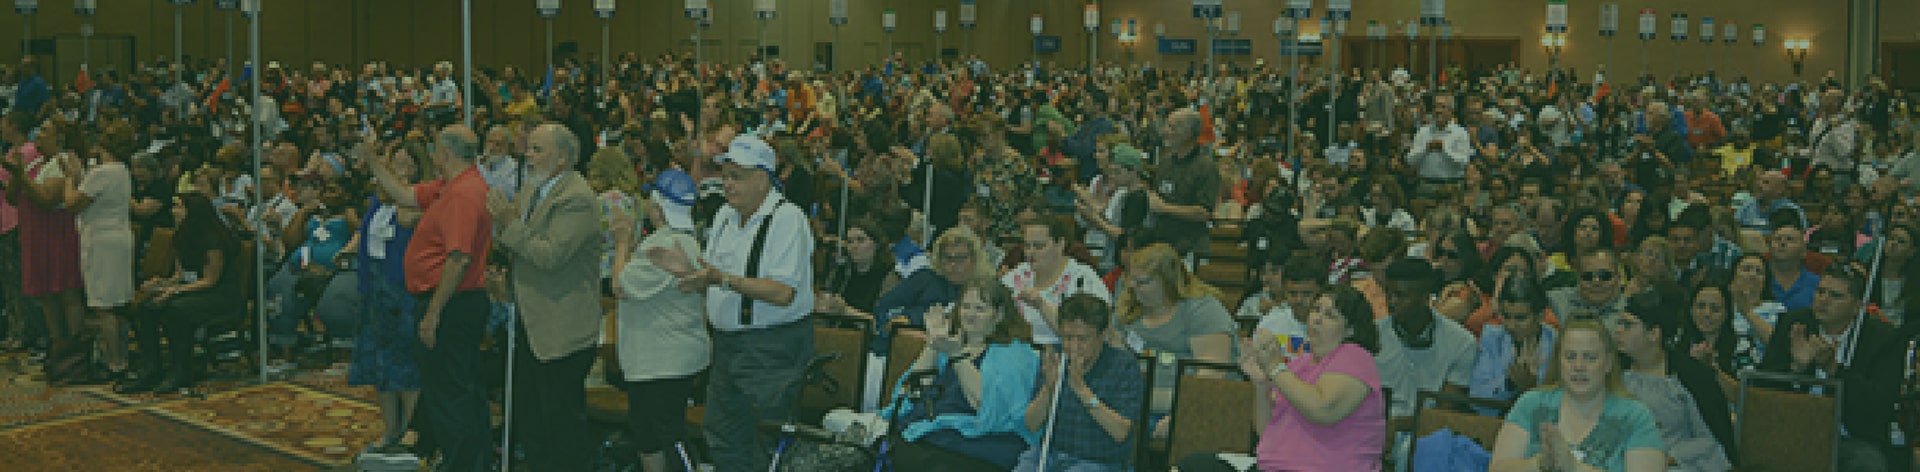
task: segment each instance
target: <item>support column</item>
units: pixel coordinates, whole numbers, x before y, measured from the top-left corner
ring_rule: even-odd
[[[1867,76],[1878,73],[1880,68],[1879,34],[1877,16],[1881,9],[1881,0],[1849,0],[1848,5],[1846,44],[1843,78],[1845,87],[1854,88],[1864,84]]]

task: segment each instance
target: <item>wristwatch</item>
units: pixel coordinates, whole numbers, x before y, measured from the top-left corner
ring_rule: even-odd
[[[1284,360],[1276,364],[1268,373],[1268,377],[1270,381],[1278,377],[1280,373],[1287,372],[1289,371],[1288,363]]]
[[[1097,395],[1090,394],[1083,402],[1088,411],[1093,411],[1103,406],[1103,403]]]

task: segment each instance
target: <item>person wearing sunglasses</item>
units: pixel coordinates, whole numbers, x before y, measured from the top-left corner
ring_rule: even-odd
[[[1598,319],[1611,328],[1624,308],[1626,298],[1623,291],[1623,276],[1619,269],[1618,255],[1610,249],[1594,249],[1580,255],[1576,275],[1578,281],[1575,286],[1556,289],[1548,293],[1549,305],[1563,320]]]

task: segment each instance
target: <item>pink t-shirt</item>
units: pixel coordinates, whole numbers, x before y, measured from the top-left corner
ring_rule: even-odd
[[[1372,355],[1358,345],[1349,343],[1338,346],[1323,361],[1313,355],[1295,356],[1288,364],[1290,370],[1308,383],[1315,383],[1324,373],[1342,373],[1358,379],[1370,387],[1366,399],[1346,418],[1331,425],[1317,425],[1309,421],[1283,397],[1275,402],[1270,421],[1263,430],[1256,452],[1258,470],[1266,472],[1281,471],[1380,471],[1381,457],[1386,441],[1386,422],[1384,401],[1380,388],[1380,376]],[[1280,396],[1276,388],[1272,395]]]

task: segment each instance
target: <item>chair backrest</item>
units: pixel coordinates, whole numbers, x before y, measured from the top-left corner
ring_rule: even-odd
[[[1844,386],[1837,380],[1752,371],[1742,372],[1735,431],[1740,456],[1739,463],[1757,470],[1836,471],[1840,436],[1841,403],[1837,401]],[[1814,395],[1772,385],[1820,387],[1829,395]]]
[[[838,385],[838,391],[830,394],[818,385],[809,385],[803,390],[800,406],[806,410],[828,410],[836,408],[858,408],[862,397],[867,359],[870,320],[855,318],[833,318],[829,321],[816,313],[815,338],[815,355],[839,353],[840,357],[825,364],[822,371]]]
[[[169,276],[173,273],[175,257],[173,238],[175,231],[171,228],[154,228],[149,238],[147,251],[140,262],[139,269],[140,280],[144,280]]]
[[[882,388],[882,404],[888,403],[895,393],[892,389],[896,383],[914,363],[929,341],[923,325],[893,325],[888,328],[892,331],[889,354],[886,360],[885,372],[880,384]]]
[[[1415,439],[1409,449],[1408,458],[1415,457],[1419,438],[1444,428],[1475,441],[1488,451],[1492,451],[1500,431],[1506,422],[1503,417],[1482,415],[1474,412],[1451,408],[1442,405],[1428,406],[1442,401],[1461,406],[1474,406],[1497,409],[1503,413],[1511,406],[1509,402],[1483,399],[1473,399],[1456,394],[1422,391],[1417,394],[1415,415],[1413,419],[1412,432]]]
[[[1255,430],[1264,426],[1263,419],[1252,416],[1255,386],[1247,380],[1200,375],[1201,368],[1234,369],[1232,365],[1191,360],[1184,360],[1179,362],[1168,441],[1168,458],[1176,460],[1194,453],[1209,452],[1250,453]]]
[[[1142,389],[1140,407],[1133,425],[1132,439],[1134,451],[1134,464],[1136,469],[1148,469],[1150,458],[1149,450],[1152,439],[1152,408],[1155,390],[1155,377],[1159,363],[1156,357],[1143,354],[1135,354],[1136,361],[1140,369]]]

